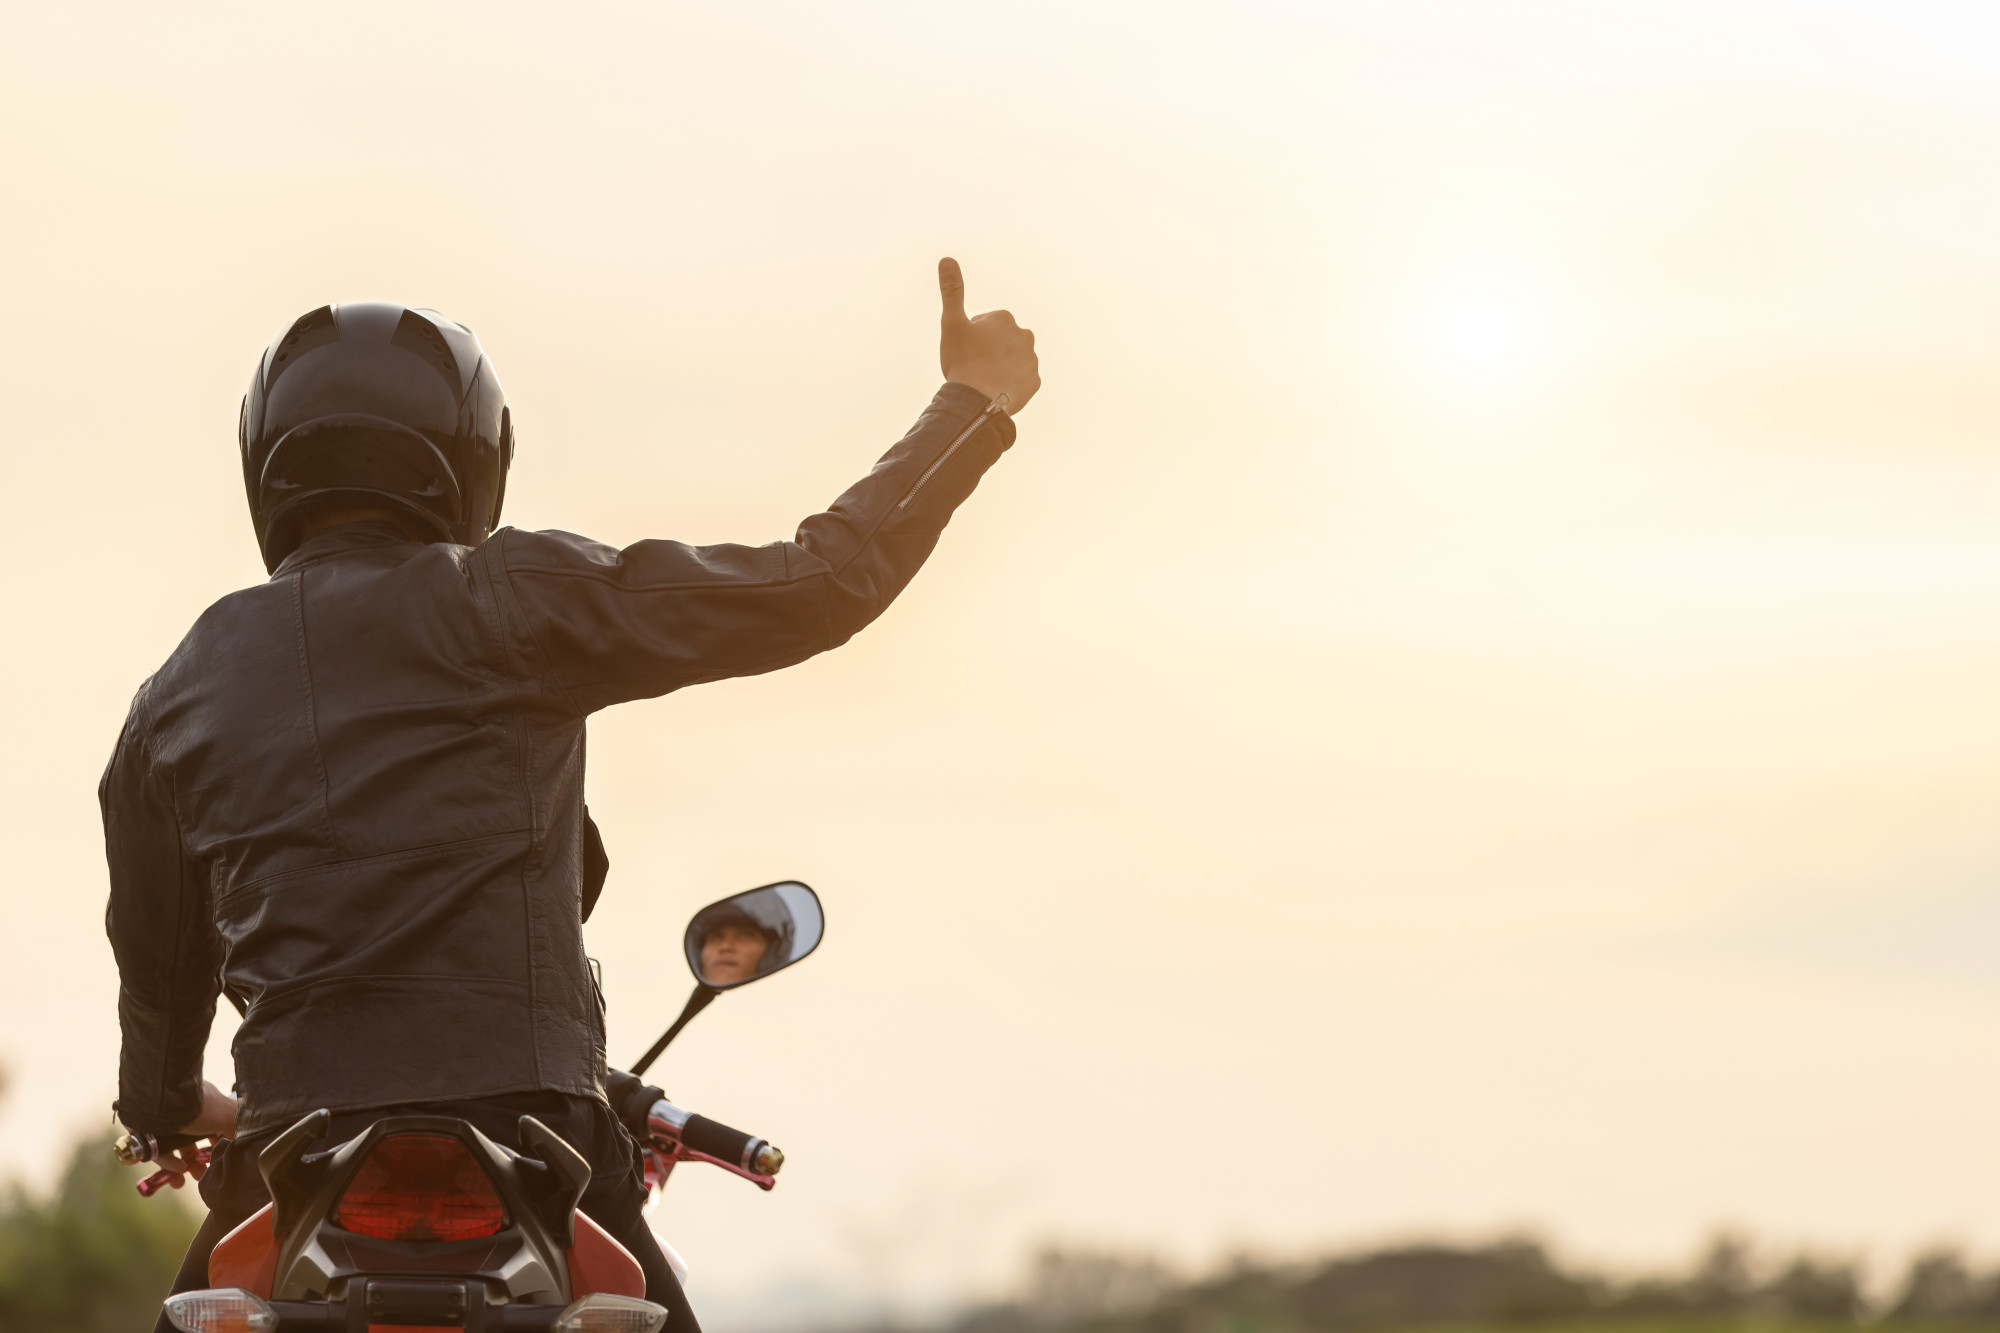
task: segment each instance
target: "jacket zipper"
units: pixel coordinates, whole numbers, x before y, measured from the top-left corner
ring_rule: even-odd
[[[935,473],[950,460],[960,447],[992,417],[1005,409],[1008,399],[1006,393],[1001,393],[990,402],[922,474],[903,497],[897,506],[900,511],[906,509]]]

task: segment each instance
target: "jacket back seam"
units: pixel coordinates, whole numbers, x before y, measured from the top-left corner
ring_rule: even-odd
[[[337,854],[343,850],[331,810],[330,789],[317,723],[316,705],[304,611],[303,569],[293,572],[293,604],[299,665],[307,727],[319,789],[321,809],[329,844]]]

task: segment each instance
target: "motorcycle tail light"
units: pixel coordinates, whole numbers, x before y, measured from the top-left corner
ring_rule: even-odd
[[[668,1311],[659,1305],[636,1298],[599,1293],[586,1297],[567,1307],[552,1326],[554,1333],[658,1333],[667,1318]]]
[[[377,1142],[347,1187],[334,1210],[333,1222],[342,1229],[378,1239],[429,1242],[459,1241],[494,1235],[507,1225],[506,1210],[497,1190],[467,1145],[455,1138],[439,1135],[394,1135]]]
[[[226,1288],[191,1291],[168,1297],[164,1303],[167,1316],[174,1327],[188,1333],[274,1333],[279,1327],[279,1319],[272,1307],[258,1297],[240,1288]]]

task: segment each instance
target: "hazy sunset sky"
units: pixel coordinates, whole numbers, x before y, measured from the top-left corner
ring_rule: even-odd
[[[214,598],[261,577],[234,446],[237,406],[259,351],[299,313],[332,300],[432,305],[475,329],[502,375],[521,435],[506,519],[611,540],[776,540],[863,472],[936,388],[936,257],[963,261],[972,309],[1006,306],[1037,332],[1046,389],[915,585],[851,646],[793,670],[612,710],[593,722],[590,794],[614,867],[588,941],[605,966],[614,1059],[644,1048],[686,993],[679,925],[710,898],[786,876],[820,889],[830,934],[810,963],[716,1004],[659,1068],[676,1100],[774,1139],[791,1159],[775,1193],[684,1169],[659,1224],[693,1264],[695,1305],[719,1329],[870,1298],[912,1303],[998,1286],[1040,1238],[1217,1257],[1532,1227],[1575,1257],[1625,1266],[1679,1262],[1715,1223],[1891,1263],[1936,1237],[2000,1252],[2000,8],[1963,2],[1098,4],[13,5],[0,10],[0,334],[8,648],[0,667],[6,940],[0,1166],[39,1178],[112,1099],[117,1038],[95,785],[133,691]],[[209,1071],[228,1082],[225,1023]]]

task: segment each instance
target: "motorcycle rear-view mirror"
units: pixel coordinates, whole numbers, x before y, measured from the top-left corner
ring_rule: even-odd
[[[825,917],[818,897],[810,887],[798,881],[781,881],[724,898],[696,912],[684,935],[684,953],[698,983],[676,1021],[629,1069],[633,1075],[642,1075],[688,1023],[722,992],[770,975],[803,959],[817,948],[825,933]]]
[[[718,990],[732,989],[775,973],[807,957],[824,938],[824,914],[817,896],[809,886],[796,881],[782,881],[733,895],[703,908],[689,921],[683,947],[691,970],[701,985]]]

